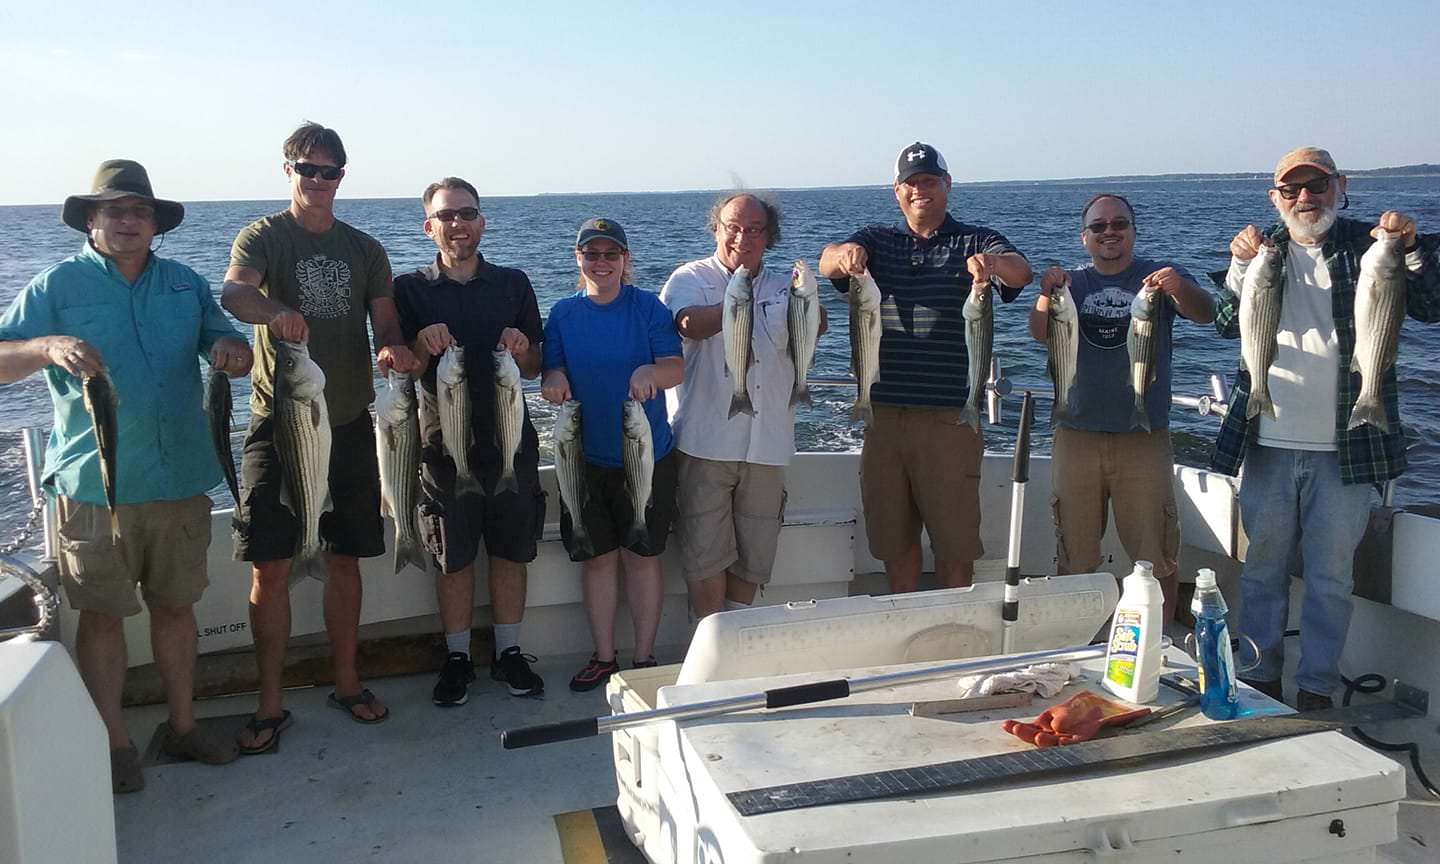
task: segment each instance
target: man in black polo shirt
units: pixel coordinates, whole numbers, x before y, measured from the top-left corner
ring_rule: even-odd
[[[519,648],[519,632],[526,601],[527,563],[535,559],[545,516],[545,498],[538,481],[538,440],[527,410],[515,470],[519,491],[486,495],[465,493],[456,498],[456,467],[443,448],[436,402],[436,369],[439,357],[451,344],[463,345],[470,395],[473,437],[467,462],[485,490],[495,489],[502,461],[494,436],[494,380],[491,352],[501,347],[511,351],[524,378],[536,378],[541,370],[542,325],[535,294],[524,271],[492,265],[477,250],[485,225],[474,186],[459,178],[449,177],[430,185],[422,195],[427,216],[423,228],[439,249],[433,264],[395,279],[395,296],[403,331],[424,370],[420,391],[422,501],[417,519],[424,544],[441,566],[436,593],[449,654],[433,692],[433,703],[443,706],[463,705],[475,676],[469,650],[474,594],[474,564],[482,538],[488,555],[488,583],[493,614],[496,656],[492,659],[491,678],[505,682],[513,696],[542,694],[543,682]]]
[[[957,221],[945,209],[952,182],[945,160],[934,147],[917,141],[900,152],[892,188],[905,220],[897,225],[870,225],[823,249],[819,270],[845,292],[850,278],[869,269],[882,295],[879,379],[871,390],[875,418],[865,431],[860,482],[871,555],[883,561],[892,592],[916,591],[922,566],[921,527],[929,531],[938,579],[944,587],[965,587],[973,582],[974,562],[983,552],[979,529],[979,479],[984,440],[959,418],[968,395],[968,357],[962,308],[971,291],[988,291],[996,281],[1003,301],[1012,302],[1033,276],[1028,262],[999,232]]]

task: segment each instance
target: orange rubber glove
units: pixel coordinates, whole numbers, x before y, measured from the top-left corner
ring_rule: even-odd
[[[1012,720],[1003,721],[1003,730],[1029,743],[1042,747],[1066,745],[1092,739],[1103,727],[1122,726],[1151,712],[1149,708],[1132,709],[1088,691],[1081,691],[1063,702],[1047,709],[1031,723]]]

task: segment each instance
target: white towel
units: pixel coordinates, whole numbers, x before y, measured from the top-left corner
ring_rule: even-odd
[[[1078,673],[1074,665],[1069,663],[1045,663],[1028,666],[1022,669],[1007,672],[963,677],[958,682],[962,698],[1007,693],[1025,692],[1034,693],[1045,699],[1061,691]]]

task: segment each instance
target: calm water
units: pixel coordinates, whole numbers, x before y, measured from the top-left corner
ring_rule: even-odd
[[[574,288],[573,237],[581,220],[601,214],[623,223],[631,240],[637,285],[656,292],[676,265],[714,252],[703,223],[713,193],[613,194],[484,199],[488,227],[481,249],[490,260],[528,271],[543,311]],[[1273,215],[1262,180],[1109,182],[1105,188],[1125,194],[1137,208],[1137,252],[1144,257],[1177,261],[1209,287],[1203,273],[1227,266],[1229,240],[1245,223],[1268,224]],[[956,186],[950,209],[960,219],[997,228],[1026,253],[1038,271],[1050,261],[1070,266],[1086,260],[1079,242],[1079,207],[1099,187],[1083,184],[1037,183]],[[1431,365],[1440,355],[1440,330],[1407,320],[1399,363],[1399,377],[1412,466],[1397,490],[1399,500],[1417,500],[1440,481],[1440,385]],[[798,190],[777,195],[784,212],[782,239],[767,259],[778,266],[800,257],[816,265],[820,249],[863,224],[898,220],[898,209],[888,188]],[[59,223],[59,206],[0,207],[0,307],[7,305],[38,271],[76,251],[84,238]],[[217,296],[232,239],[247,222],[282,208],[281,201],[189,203],[185,223],[165,239],[159,254],[185,262],[210,279]],[[49,397],[38,375],[0,388],[0,543],[8,540],[27,503],[17,429],[50,424]],[[433,256],[434,246],[421,232],[422,210],[418,199],[340,200],[337,215],[381,240],[397,273],[423,265]],[[1370,219],[1389,208],[1415,216],[1424,231],[1440,231],[1440,177],[1352,178],[1350,217]],[[1231,375],[1237,363],[1238,343],[1219,339],[1212,329],[1178,321],[1175,332],[1174,394],[1202,395],[1212,374]],[[1046,384],[1044,349],[1027,337],[1026,316],[1033,294],[1028,290],[1016,303],[996,307],[996,355],[1017,384]],[[800,411],[797,427],[798,447],[812,450],[845,450],[859,447],[858,430],[847,420],[853,389],[816,388],[816,406]],[[1180,460],[1190,464],[1206,465],[1218,422],[1177,408],[1171,419]],[[833,327],[822,340],[815,372],[845,375],[849,363],[844,300],[821,283]],[[987,430],[988,447],[1001,451],[1012,448],[1018,401],[1009,400],[1001,427]],[[543,440],[549,428],[549,407],[536,398],[531,403]],[[1048,432],[1041,432],[1035,444],[1042,451],[1048,447]],[[244,411],[244,397],[237,394],[237,414]],[[1048,417],[1048,404],[1041,403],[1039,417]]]

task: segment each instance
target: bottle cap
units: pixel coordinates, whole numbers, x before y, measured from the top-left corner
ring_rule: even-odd
[[[1197,589],[1215,588],[1217,584],[1217,578],[1214,570],[1207,568],[1198,570],[1196,577],[1195,584]]]
[[[1153,566],[1152,562],[1144,560],[1138,560],[1134,562],[1134,569],[1130,575],[1133,576],[1153,578]]]

